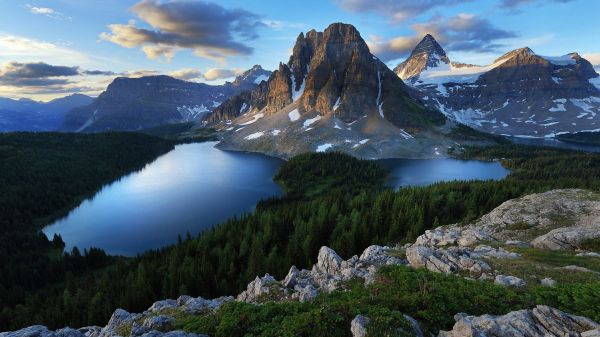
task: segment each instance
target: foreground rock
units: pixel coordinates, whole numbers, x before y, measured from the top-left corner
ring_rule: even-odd
[[[566,336],[572,337],[583,336],[596,336],[600,334],[600,324],[592,321],[584,317],[576,316],[567,314],[559,310],[546,306],[540,305],[531,310],[525,310],[515,311],[502,316],[497,316],[485,315],[476,317],[459,314],[455,316],[456,323],[451,331],[440,331],[438,337],[513,337],[517,336],[522,337],[533,337]]]
[[[237,296],[237,300],[254,303],[259,303],[271,300],[298,300],[302,302],[312,300],[321,292],[327,293],[341,288],[344,282],[356,278],[363,278],[366,284],[373,282],[375,274],[378,268],[384,265],[406,265],[408,261],[390,254],[394,251],[388,247],[373,245],[364,250],[360,257],[356,255],[347,260],[343,260],[335,251],[327,247],[322,247],[319,252],[317,262],[310,270],[300,270],[293,265],[284,280],[278,281],[268,274],[263,277],[258,277],[248,285],[246,290]]]
[[[525,285],[525,281],[514,276],[504,275],[490,267],[489,262],[500,259],[519,259],[520,255],[500,247],[496,248],[489,245],[513,247],[530,247],[549,250],[581,250],[587,240],[600,238],[600,196],[594,192],[576,189],[563,189],[528,195],[521,198],[508,200],[473,224],[443,226],[426,232],[417,238],[414,244],[406,247],[406,255],[411,267],[424,267],[431,271],[445,273],[465,272],[472,277],[484,279],[494,279],[497,284],[520,287]],[[578,253],[578,256],[595,257],[597,253],[591,252]],[[577,267],[576,271],[584,271],[581,267]]]

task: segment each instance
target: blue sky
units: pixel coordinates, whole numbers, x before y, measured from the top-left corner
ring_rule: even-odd
[[[451,60],[486,65],[503,53],[516,48],[528,46],[541,55],[559,55],[576,51],[588,58],[594,65],[600,65],[600,1],[592,0],[378,0],[309,0],[297,1],[253,0],[223,0],[216,2],[173,0],[44,0],[30,1],[0,0],[0,97],[27,97],[45,100],[75,92],[98,95],[115,76],[138,76],[146,74],[170,74],[184,79],[215,84],[219,84],[257,63],[268,69],[275,69],[280,61],[286,62],[298,34],[314,28],[321,31],[333,22],[345,22],[355,25],[374,53],[393,67],[406,56],[425,33],[432,33],[447,51]]]

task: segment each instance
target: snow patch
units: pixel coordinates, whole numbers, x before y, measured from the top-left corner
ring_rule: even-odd
[[[299,120],[300,118],[300,112],[299,114],[298,109],[295,109],[288,113],[289,120],[293,122]]]
[[[296,101],[297,99],[301,97],[304,91],[306,82],[306,78],[303,78],[299,89],[296,92],[296,86],[295,77],[293,74],[293,70],[292,73],[291,77],[292,83],[292,101]]]
[[[184,120],[188,121],[193,120],[195,120],[202,116],[202,114],[203,114],[210,111],[203,103],[202,105],[189,106],[183,105],[184,106],[179,106],[176,108]]]
[[[274,130],[270,133],[274,136],[275,136],[279,135],[281,131],[277,129]]]
[[[382,107],[381,97],[382,93],[382,89],[381,74],[378,68],[377,72],[378,82],[378,95],[376,100],[376,104],[378,108],[379,113],[382,118],[384,118],[384,113]]]
[[[571,55],[567,54],[568,55],[558,56],[559,57],[553,56],[540,56],[543,58],[547,60],[547,61],[556,65],[572,65],[576,64],[576,60],[573,59]]]
[[[341,101],[341,97],[338,97],[336,101],[336,102],[333,107],[333,111],[336,111],[339,107]]]
[[[414,137],[403,129],[400,129],[400,135],[406,139],[410,139],[414,138]]]
[[[246,112],[246,111],[248,107],[247,103],[244,102],[241,107],[239,113],[241,114],[245,112]]]
[[[247,122],[239,124],[240,125],[249,125],[254,123],[259,120],[259,119],[264,117],[264,114],[262,113],[258,113],[260,114],[255,114],[253,117],[253,119]]]
[[[311,119],[308,119],[304,121],[303,126],[305,128],[309,127],[311,125],[321,119],[321,117],[322,116],[318,115],[317,116]]]
[[[244,138],[245,139],[250,140],[259,138],[263,136],[264,134],[264,132],[260,131],[262,132],[257,132],[249,135]]]
[[[316,152],[324,152],[331,148],[332,148],[333,145],[330,143],[325,143],[327,144],[318,145],[316,149]]]
[[[263,81],[267,81],[269,77],[265,75],[260,75],[259,77],[258,75],[254,81],[254,84],[259,84]]]

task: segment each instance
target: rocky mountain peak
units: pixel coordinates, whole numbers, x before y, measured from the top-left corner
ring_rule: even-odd
[[[446,65],[450,65],[450,61],[445,51],[432,35],[428,34],[417,45],[406,60],[398,65],[394,70],[397,75],[404,80],[413,79],[417,79],[420,74],[429,68],[434,68]]]
[[[236,77],[232,83],[232,86],[241,88],[243,90],[248,90],[252,88],[257,84],[264,80],[264,81],[268,80],[269,76],[271,75],[271,71],[265,70],[259,65],[255,65]]]
[[[533,57],[537,57],[537,56],[533,50],[528,47],[522,47],[524,48],[519,48],[506,53],[501,56],[494,61],[494,63],[498,63],[504,61],[512,59],[517,58],[521,60]]]

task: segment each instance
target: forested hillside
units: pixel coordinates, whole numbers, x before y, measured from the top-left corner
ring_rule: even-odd
[[[127,133],[89,134],[40,133],[9,133],[0,135],[0,223],[0,330],[4,330],[16,321],[13,308],[33,292],[50,284],[61,284],[72,275],[106,266],[117,260],[95,248],[81,252],[76,249],[63,255],[64,241],[57,235],[50,242],[40,230],[43,225],[75,206],[84,198],[90,196],[102,186],[128,173],[141,168],[148,162],[172,149],[174,144],[169,141],[141,134]],[[46,319],[38,316],[29,316],[29,320]]]
[[[186,294],[211,298],[218,295],[238,293],[254,277],[268,272],[281,279],[291,266],[306,267],[316,262],[316,253],[322,245],[329,245],[345,258],[357,253],[369,245],[412,241],[427,228],[475,219],[507,200],[528,193],[566,187],[600,188],[600,155],[513,145],[483,149],[466,149],[461,156],[465,158],[505,158],[501,162],[513,172],[503,181],[447,182],[424,187],[413,187],[391,192],[380,184],[385,174],[374,162],[362,161],[336,153],[302,155],[287,162],[276,177],[288,194],[282,198],[267,200],[259,204],[255,212],[237,219],[233,219],[194,238],[189,237],[174,246],[148,252],[130,260],[121,260],[97,273],[70,277],[65,284],[42,289],[28,298],[26,304],[4,312],[2,317],[19,317],[22,321],[3,322],[4,327],[15,328],[38,322],[52,327],[77,326],[106,322],[115,308],[120,307],[132,311],[142,311],[154,301]]]

